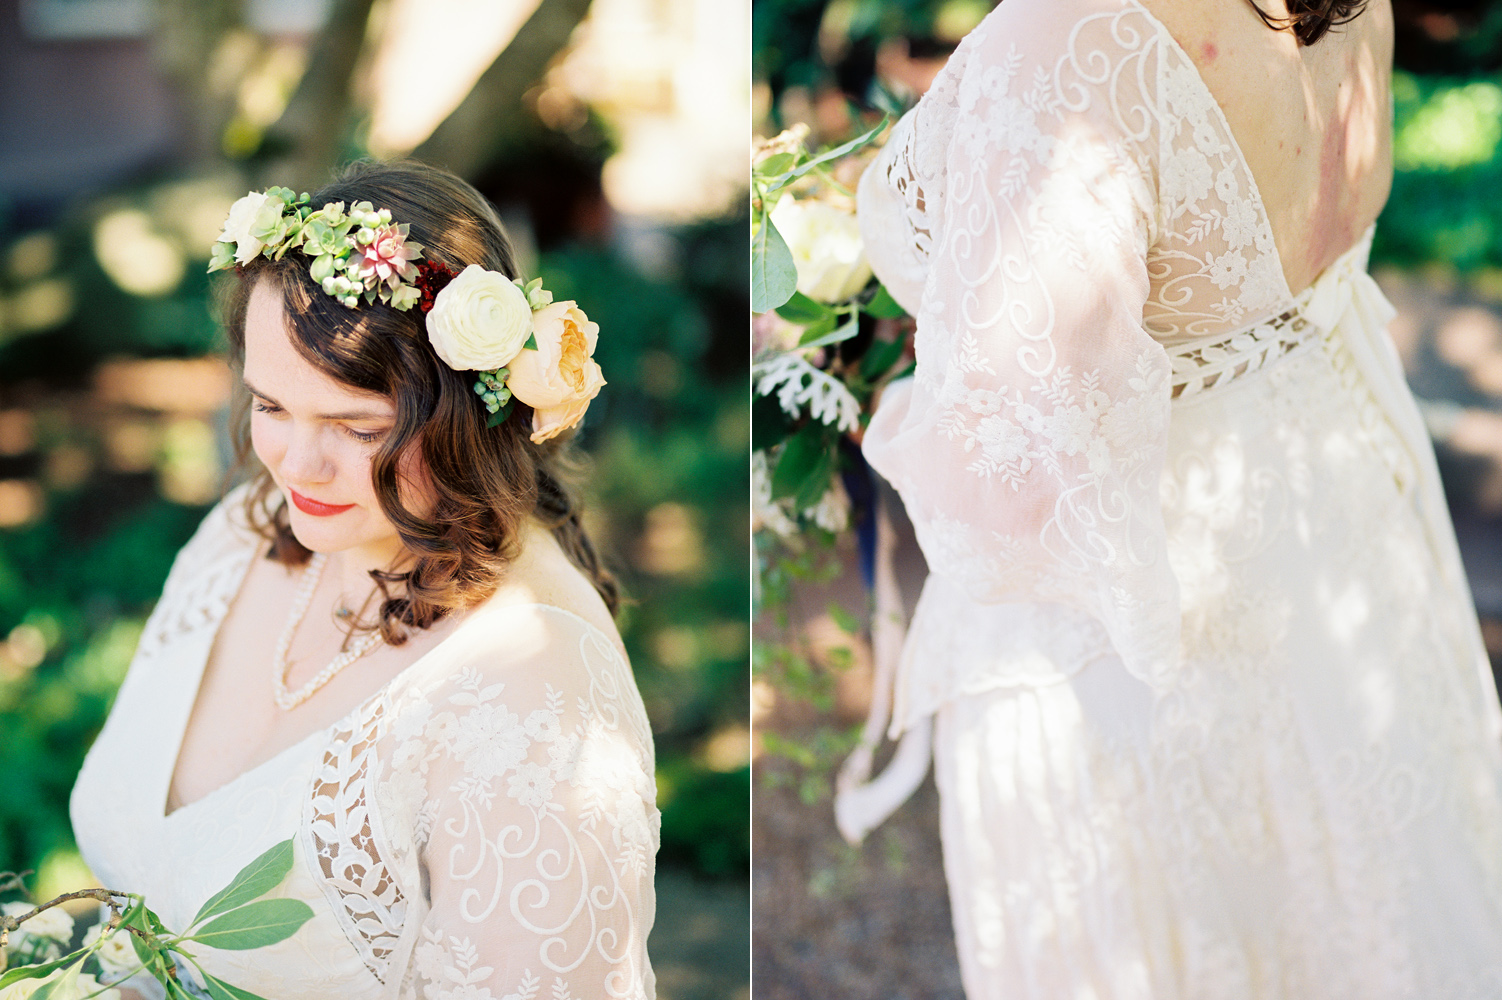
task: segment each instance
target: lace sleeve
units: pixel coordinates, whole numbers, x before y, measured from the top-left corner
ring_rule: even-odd
[[[653,876],[659,829],[651,735],[628,664],[613,642],[559,609],[532,606],[504,610],[493,628],[467,629],[470,644],[458,669],[394,705],[391,724],[378,750],[377,824],[395,852],[421,916],[399,994],[402,998],[493,1000],[651,998],[656,991],[645,944],[654,916]]]
[[[922,184],[932,248],[917,313],[915,377],[888,390],[863,442],[870,463],[899,489],[932,569],[980,601],[1042,601],[1069,604],[1100,619],[1129,669],[1145,680],[1169,668],[1177,656],[1177,584],[1169,566],[1157,484],[1166,456],[1171,370],[1165,351],[1142,326],[1149,281],[1145,260],[1157,226],[1156,29],[1140,12],[1103,0],[1060,3],[1004,3],[968,36],[915,112],[905,154]]]

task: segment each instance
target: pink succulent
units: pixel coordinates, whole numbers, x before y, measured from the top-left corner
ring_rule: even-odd
[[[417,270],[412,261],[421,257],[421,245],[407,242],[404,225],[399,227],[387,225],[376,230],[374,239],[368,244],[358,248],[359,274],[367,288],[372,288],[382,281],[394,288],[401,280],[410,280],[416,276]]]

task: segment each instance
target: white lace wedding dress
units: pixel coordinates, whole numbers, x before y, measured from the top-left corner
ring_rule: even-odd
[[[289,940],[254,951],[191,947],[209,974],[271,1000],[398,997],[431,1000],[587,1000],[654,996],[645,942],[654,917],[653,875],[658,829],[651,734],[627,660],[613,639],[568,611],[544,605],[480,606],[441,642],[346,717],[201,798],[164,816],[169,783],[212,641],[253,559],[258,539],[239,521],[240,489],[211,512],[177,559],[103,731],[89,753],[72,795],[72,817],[78,844],[93,873],[109,888],[141,893],[170,929],[186,928],[204,901],[265,849],[292,837],[295,866],[274,895],[304,900],[315,913]]]
[[[943,845],[964,982],[969,997],[1046,1000],[1453,1000],[1502,996],[1502,716],[1425,428],[1385,329],[1393,311],[1365,271],[1370,231],[1299,295],[1287,288],[1265,207],[1220,107],[1168,30],[1135,0],[1006,0],[964,41],[918,106],[902,118],[859,188],[860,223],[875,272],[917,319],[915,377],[888,390],[863,441],[870,463],[900,491],[931,569],[898,666],[892,734],[933,723]]]

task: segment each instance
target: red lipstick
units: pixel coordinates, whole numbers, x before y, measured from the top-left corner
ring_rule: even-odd
[[[295,491],[288,488],[293,502],[300,511],[315,516],[332,516],[351,509],[355,504],[341,505],[334,505],[322,503],[303,496]]]

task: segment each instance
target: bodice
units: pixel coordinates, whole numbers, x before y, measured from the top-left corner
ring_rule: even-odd
[[[654,913],[652,878],[658,831],[651,735],[627,661],[613,639],[566,610],[544,605],[481,605],[446,637],[346,716],[193,802],[164,816],[168,787],[210,647],[253,557],[257,540],[237,518],[242,492],[234,492],[212,512],[176,561],[103,732],[91,750],[73,792],[72,815],[79,847],[94,873],[110,888],[142,893],[170,928],[185,928],[204,901],[260,852],[291,837],[294,869],[272,894],[305,901],[315,914],[291,939],[251,952],[195,948],[207,973],[267,997],[418,997],[440,983],[473,986],[473,995],[533,997],[548,989],[576,995],[653,996],[653,977],[644,946]]]

